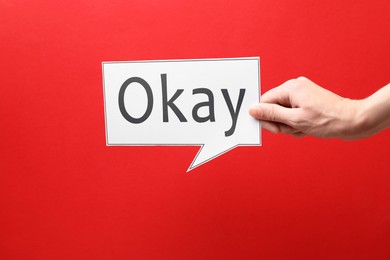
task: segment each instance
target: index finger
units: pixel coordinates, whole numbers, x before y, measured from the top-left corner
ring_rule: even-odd
[[[274,88],[268,91],[262,95],[261,99],[261,103],[265,103],[278,104],[287,107],[291,107],[290,94],[291,96],[291,86],[297,83],[295,83],[296,79],[292,79],[285,82],[277,87]]]

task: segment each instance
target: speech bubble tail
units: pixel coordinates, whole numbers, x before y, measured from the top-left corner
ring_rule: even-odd
[[[187,172],[188,172],[201,165],[225,153],[235,148],[238,145],[233,145],[221,147],[219,143],[219,145],[215,144],[206,144],[202,145],[198,152],[193,161],[187,170]]]

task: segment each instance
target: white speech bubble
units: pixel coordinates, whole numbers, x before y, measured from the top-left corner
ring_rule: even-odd
[[[127,62],[102,62],[105,107],[106,141],[107,146],[187,146],[198,145],[202,146],[187,171],[192,169],[238,146],[256,146],[261,145],[260,123],[249,115],[248,110],[251,105],[259,103],[260,99],[260,61],[258,57],[249,58],[213,59],[145,61]]]

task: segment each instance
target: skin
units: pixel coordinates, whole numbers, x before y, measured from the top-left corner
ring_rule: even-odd
[[[267,130],[273,133],[279,133],[290,134],[296,137],[302,137],[308,135],[321,138],[336,138],[348,140],[361,139],[371,136],[385,129],[390,126],[390,83],[370,96],[361,100],[353,100],[339,96],[319,86],[305,77],[298,77],[300,78],[290,80],[262,95],[261,103],[251,107],[249,112],[253,117],[262,121],[262,127]]]

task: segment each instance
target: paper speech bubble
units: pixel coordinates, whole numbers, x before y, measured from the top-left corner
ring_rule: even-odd
[[[105,107],[106,141],[107,146],[188,146],[197,145],[202,146],[187,171],[196,167],[238,146],[244,146],[261,145],[260,123],[249,115],[248,111],[250,106],[259,102],[260,96],[259,57],[251,58],[184,60],[143,61],[129,62],[102,62]]]

